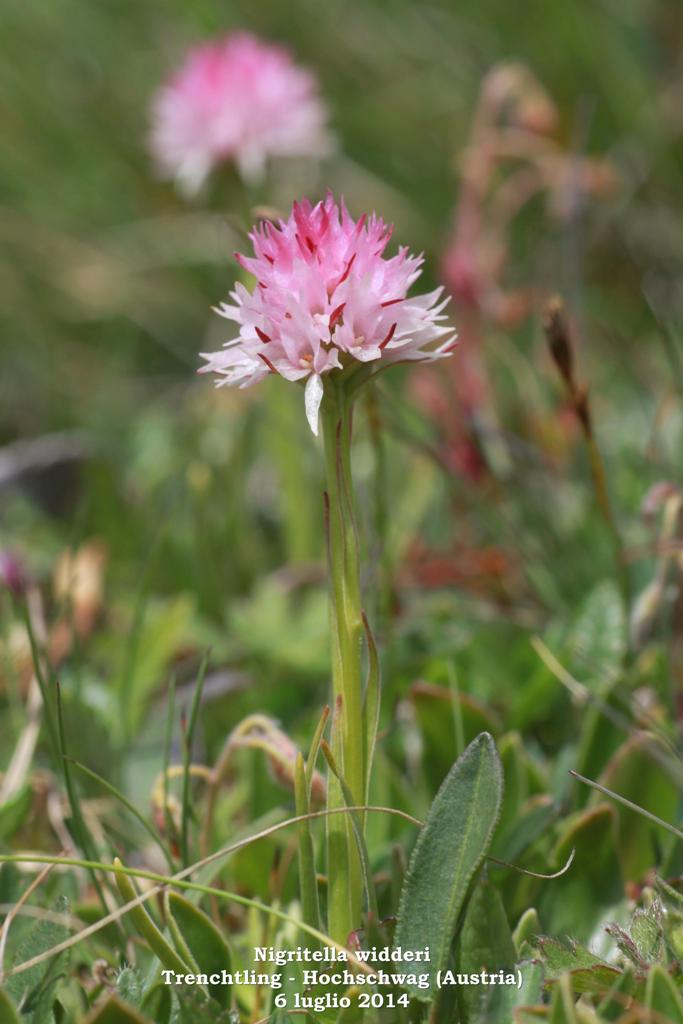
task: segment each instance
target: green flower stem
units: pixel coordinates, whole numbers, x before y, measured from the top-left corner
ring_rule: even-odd
[[[361,600],[358,540],[355,521],[350,459],[352,404],[343,386],[327,377],[321,411],[326,466],[328,558],[334,709],[332,735],[332,749],[354,802],[361,805],[365,798],[368,766],[365,757],[362,699],[362,646],[364,633]],[[345,817],[332,816],[328,825],[328,930],[337,941],[345,943],[350,933],[360,927],[363,885],[361,867],[351,825]],[[345,802],[339,781],[331,773],[328,785],[328,808],[344,807]]]

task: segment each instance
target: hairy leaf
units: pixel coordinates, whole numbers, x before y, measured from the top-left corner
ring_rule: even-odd
[[[489,881],[482,880],[476,886],[468,903],[462,930],[458,944],[458,972],[472,974],[486,970],[490,973],[502,970],[511,971],[516,961],[516,951],[500,895]],[[458,998],[464,1019],[473,1022],[496,1018],[498,1009],[504,1003],[503,996],[506,989],[502,986],[473,986],[465,985],[457,988]]]
[[[565,944],[553,938],[541,937],[538,942],[539,951],[546,966],[549,978],[559,977],[562,973],[583,968],[591,968],[597,966],[608,966],[603,961],[584,946],[579,943],[571,941]]]
[[[54,991],[62,965],[67,962],[68,954],[62,953],[21,973],[9,977],[5,983],[6,992],[23,1008],[23,1012],[31,1012],[35,1019],[35,1024],[41,1024],[46,1015],[51,1019],[51,1007]],[[56,921],[45,919],[34,922],[20,943],[13,957],[13,964],[18,964],[28,960],[50,949],[68,937],[69,931],[67,926]],[[65,897],[60,897],[56,902],[54,909],[58,914],[66,914],[69,910],[69,904]]]
[[[433,998],[437,990],[437,975],[447,962],[452,940],[466,902],[471,881],[488,850],[500,812],[503,785],[501,765],[492,737],[482,732],[466,749],[452,767],[433,802],[411,858],[401,897],[395,940],[396,947],[416,951],[429,946],[430,960],[425,967],[430,976],[429,990],[407,986],[414,997],[426,1001]],[[413,966],[406,962],[404,969]]]

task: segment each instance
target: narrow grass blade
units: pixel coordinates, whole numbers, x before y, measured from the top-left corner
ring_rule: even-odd
[[[308,799],[310,802],[312,784],[321,743],[330,713],[330,708],[326,705],[324,708],[313,736],[305,766],[305,776]]]
[[[94,847],[82,814],[79,798],[74,785],[70,769],[70,760],[67,755],[63,711],[60,684],[55,682],[59,752],[66,789],[72,816],[73,827],[77,842],[88,859],[94,860]],[[93,870],[91,874],[93,884],[103,908],[106,914],[108,909],[99,879]]]
[[[303,758],[299,752],[295,768],[295,800],[297,816],[303,818],[298,826],[298,849],[300,894],[304,921],[312,927],[320,928],[320,913],[315,864],[315,853],[309,818],[309,794]]]
[[[48,736],[48,740],[55,763],[59,769],[60,746],[57,726],[55,720],[54,703],[50,698],[50,692],[43,669],[42,657],[35,634],[27,601],[21,601],[21,608],[30,646],[34,671],[41,693],[43,704],[43,710]]]
[[[351,821],[361,864],[368,914],[375,922],[379,919],[377,901],[366,844],[363,834],[359,812],[354,809],[354,801],[348,785],[340,772],[333,754],[328,744],[323,740],[321,747],[324,756],[333,774],[339,782]]]
[[[169,772],[172,746],[175,709],[176,675],[172,673],[169,682],[168,707],[165,730],[164,743],[163,774],[163,818],[168,836],[173,838],[174,832],[174,824],[170,812],[168,803],[169,789]]]
[[[456,745],[456,757],[459,757],[462,752],[465,748],[465,735],[461,702],[456,669],[452,662],[448,662],[448,682],[452,697],[453,720]]]
[[[184,766],[182,792],[181,856],[185,867],[189,862],[189,820],[191,815],[190,802],[190,784],[191,776],[190,767],[193,741],[198,717],[204,683],[210,655],[208,650],[203,657],[200,665],[194,692],[190,715],[184,738]]]
[[[618,794],[596,782],[585,777],[574,770],[570,770],[570,774],[585,784],[593,788],[651,821],[655,824],[666,830],[680,839],[683,839],[683,832],[674,826],[624,797]]]
[[[65,760],[69,762],[81,772],[99,784],[127,809],[130,814],[134,817],[160,849],[171,871],[174,867],[172,858],[161,838],[152,826],[128,798],[112,784],[94,771],[75,759],[65,756]]]

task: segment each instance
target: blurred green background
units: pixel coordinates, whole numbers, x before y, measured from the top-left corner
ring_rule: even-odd
[[[589,5],[528,3],[522,15],[507,3],[304,2],[95,4],[6,0],[2,12],[2,217],[3,367],[0,429],[5,440],[58,427],[86,425],[113,440],[143,396],[162,404],[166,389],[187,384],[209,322],[208,306],[224,295],[233,272],[233,239],[224,221],[217,184],[190,210],[169,186],[155,181],[146,147],[150,96],[191,43],[240,26],[284,43],[319,76],[340,142],[339,156],[320,177],[278,186],[284,206],[304,183],[316,194],[328,183],[345,192],[356,209],[377,204],[414,248],[425,248],[431,275],[447,235],[459,185],[454,160],[466,142],[482,78],[496,61],[525,61],[561,108],[560,134],[568,146],[614,155],[626,180],[625,190],[603,229],[601,244],[611,243],[609,263],[585,241],[578,268],[564,268],[556,250],[548,265],[549,227],[537,223],[516,256],[513,274],[521,280],[542,272],[549,285],[565,289],[572,274],[605,288],[593,301],[611,331],[614,357],[627,345],[630,359],[640,358],[642,336],[652,326],[639,287],[655,269],[675,276],[674,260],[680,257],[681,6],[674,2],[599,2]],[[208,204],[216,217],[203,219]]]

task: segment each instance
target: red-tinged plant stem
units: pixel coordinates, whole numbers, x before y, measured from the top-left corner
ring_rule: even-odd
[[[355,803],[364,804],[368,766],[366,765],[362,698],[362,646],[364,634],[361,599],[358,539],[355,520],[350,458],[352,403],[343,386],[327,377],[321,410],[326,468],[326,524],[328,555],[329,598],[334,709],[332,728],[332,750]],[[362,878],[359,859],[351,822],[346,815],[334,815],[329,818],[327,834],[328,906],[328,931],[337,942],[346,943],[349,935],[361,926]],[[339,781],[330,773],[328,785],[328,808],[341,807],[345,804]]]
[[[618,582],[626,615],[628,616],[631,602],[629,577],[621,537],[611,504],[604,462],[597,441],[594,429],[590,402],[587,388],[579,384],[575,376],[574,359],[568,320],[562,300],[556,296],[548,302],[544,311],[544,329],[552,357],[562,379],[574,413],[580,423],[588,454],[592,481],[598,507],[610,536],[614,552]]]

